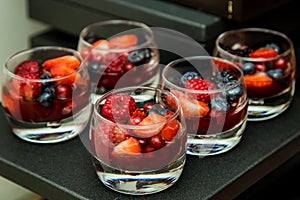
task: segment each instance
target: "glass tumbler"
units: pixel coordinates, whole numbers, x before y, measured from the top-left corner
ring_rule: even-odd
[[[91,113],[90,95],[91,96],[89,77],[86,69],[83,64],[83,60],[79,52],[68,48],[44,46],[45,47],[37,47],[20,51],[10,56],[6,62],[3,70],[2,95],[2,104],[6,114],[7,119],[13,133],[23,140],[36,143],[55,143],[65,141],[78,135],[86,126]]]
[[[119,88],[123,87],[140,85],[147,86],[154,86],[158,83],[160,70],[159,65],[159,53],[155,44],[152,30],[147,25],[137,21],[119,20],[108,20],[93,23],[88,25],[81,31],[77,49],[85,59],[85,63],[91,78],[94,99],[114,88]]]
[[[136,195],[141,195],[155,193],[166,189],[173,185],[179,178],[184,168],[186,157],[186,146],[187,140],[186,127],[179,101],[173,94],[156,88],[142,87],[130,87],[115,89],[110,91],[97,100],[94,107],[90,129],[90,137],[91,151],[93,154],[93,162],[98,176],[102,183],[111,189],[121,193]]]
[[[209,56],[193,56],[175,60],[165,66],[162,72],[161,85],[162,88],[168,90],[177,96],[180,102],[186,122],[188,135],[188,141],[187,154],[199,156],[200,157],[220,154],[228,151],[237,145],[241,139],[246,126],[248,101],[244,80],[243,73],[237,65],[226,60]]]
[[[249,99],[248,118],[249,121],[260,121],[273,118],[284,112],[289,106],[293,98],[295,87],[295,80],[296,62],[293,44],[291,40],[284,34],[273,30],[258,28],[245,28],[241,29],[233,30],[223,33],[217,38],[214,53],[214,55],[231,61],[238,65],[243,71],[245,76],[244,78],[246,85]]]

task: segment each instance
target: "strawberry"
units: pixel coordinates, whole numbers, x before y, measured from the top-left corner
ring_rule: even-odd
[[[247,90],[247,93],[250,98],[255,97],[255,98],[259,98],[271,96],[279,92],[280,92],[281,89],[282,88],[277,86],[278,84],[272,80],[272,78],[267,75],[263,72],[258,72],[253,75],[246,75],[244,78]]]
[[[268,88],[273,82],[272,78],[271,78],[264,73],[257,73],[253,75],[246,75],[244,78],[244,80],[246,84],[247,88]]]
[[[153,112],[152,112],[139,123],[138,126],[142,126],[140,128],[135,130],[134,132],[138,137],[142,138],[146,138],[151,137],[159,133],[164,126],[167,120],[165,117]],[[147,127],[142,127],[145,126]]]
[[[249,54],[249,57],[254,58],[263,58],[274,57],[278,55],[278,52],[276,50],[269,48],[262,47],[254,51]]]
[[[93,47],[97,47],[103,49],[109,49],[108,41],[103,39],[101,39],[97,40],[97,41],[92,43],[92,45]]]
[[[139,155],[141,152],[141,147],[139,141],[135,138],[131,137],[121,142],[115,146],[112,152],[112,154],[116,156]]]
[[[132,47],[136,45],[137,45],[138,39],[136,35],[132,34],[126,34],[128,35],[124,35],[116,37],[115,37],[109,40],[108,43],[109,47],[115,49],[119,49]]]
[[[208,105],[205,102],[199,101],[195,99],[190,98],[189,96],[183,93],[178,91],[172,90],[171,92],[177,96],[180,102],[184,115],[184,116],[188,118],[197,116],[200,117],[206,116],[209,113],[210,109]]]
[[[216,89],[216,88],[215,84],[207,80],[205,80],[201,78],[195,78],[197,79],[192,79],[187,81],[185,87],[185,88],[193,90],[201,91],[205,92],[203,93],[195,94],[191,94],[191,96],[195,97],[197,100],[205,102],[209,102],[211,98],[209,93],[205,93],[206,92],[207,92],[210,90]]]
[[[77,57],[70,55],[65,55],[67,56],[63,56],[47,60],[42,64],[45,69],[48,70],[54,67],[58,67],[59,66],[64,68],[76,69],[80,66],[81,62],[80,61]]]
[[[129,118],[133,115],[133,113],[137,108],[135,101],[130,95],[126,94],[113,94],[108,97],[105,102],[102,108],[102,114],[105,118],[114,122],[118,121],[123,122],[127,122]]]
[[[116,126],[111,126],[109,130],[108,131],[108,137],[110,141],[114,144],[117,144],[127,139],[127,135],[125,130],[124,130],[118,126],[114,125]]]
[[[179,127],[179,123],[178,120],[175,119],[167,123],[166,124],[162,130],[160,134],[163,140],[168,141],[172,141],[173,139],[176,135],[178,131],[180,126]]]

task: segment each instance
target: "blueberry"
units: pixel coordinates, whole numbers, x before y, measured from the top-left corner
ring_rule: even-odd
[[[251,75],[255,73],[256,71],[255,65],[253,63],[247,62],[248,63],[244,63],[241,68],[242,68],[242,69],[245,75],[246,74]]]
[[[217,97],[219,98],[215,98],[211,100],[211,109],[214,109],[220,111],[227,111],[229,109],[230,105],[228,102],[225,98],[223,98]]]
[[[128,56],[128,61],[136,65],[136,66],[146,63],[150,59],[152,55],[151,54],[151,49],[147,48],[145,49],[139,49],[131,52]]]
[[[38,98],[37,100],[45,107],[49,107],[53,103],[55,98],[54,94],[47,92],[43,92]]]
[[[275,43],[270,43],[268,44],[264,47],[272,49],[278,52],[280,51],[280,47]]]
[[[248,56],[253,50],[249,48],[244,48],[246,49],[233,49],[235,50],[229,49],[228,51],[232,54],[243,57],[248,57]]]
[[[184,87],[187,81],[192,79],[201,78],[203,77],[199,74],[200,73],[190,71],[185,73],[181,76],[180,81],[180,85]]]
[[[284,76],[284,71],[281,69],[271,69],[273,70],[268,70],[267,73],[267,75],[273,79],[278,79]]]

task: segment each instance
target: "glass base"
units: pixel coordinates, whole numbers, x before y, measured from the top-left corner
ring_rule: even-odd
[[[60,121],[40,123],[36,123],[30,122],[32,123],[22,121],[18,121],[9,116],[8,117],[9,124],[13,133],[21,139],[29,142],[36,143],[56,143],[65,141],[73,138],[83,131],[89,121],[85,120],[90,117],[91,109],[91,105],[88,105],[78,113],[71,117],[64,119]]]
[[[247,120],[246,121],[246,117],[243,121],[232,129],[225,132],[216,134],[200,135],[188,134],[187,154],[202,157],[220,154],[224,153],[230,150],[237,145],[240,141],[242,137],[242,135],[245,129]]]
[[[173,163],[163,169],[153,171],[143,172],[138,172],[124,171],[117,169],[112,168],[100,162],[94,158],[93,162],[96,170],[97,175],[104,185],[113,190],[121,193],[133,195],[143,195],[155,193],[159,192],[168,188],[172,186],[179,178],[183,170],[185,163],[186,159],[186,155],[184,155],[179,159]]]
[[[261,121],[271,119],[279,115],[285,111],[289,106],[291,102],[294,93],[294,89],[289,89],[289,90],[282,93],[276,96],[270,98],[260,99],[249,99],[248,114],[248,121]]]

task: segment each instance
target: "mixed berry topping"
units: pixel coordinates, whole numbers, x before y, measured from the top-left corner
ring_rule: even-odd
[[[239,56],[252,58],[255,59],[259,59],[256,61],[249,61],[242,63],[237,63],[241,68],[245,76],[245,81],[247,88],[248,96],[251,98],[257,98],[273,96],[288,87],[289,87],[290,71],[291,67],[287,57],[281,56],[282,51],[282,47],[272,41],[271,43],[253,45],[252,47],[245,45],[237,44],[230,47],[226,47],[225,49],[232,53]],[[260,60],[261,57],[264,60]]]
[[[19,93],[27,100],[33,101],[35,100],[45,107],[49,107],[54,103],[55,99],[62,100],[71,98],[76,74],[76,70],[81,64],[80,60],[74,56],[68,55],[47,60],[41,63],[34,60],[30,60],[24,61],[17,65],[14,71],[15,74],[24,78],[34,80],[32,81],[20,80],[18,83],[17,80],[13,80],[13,84],[19,87]],[[62,80],[55,83],[51,81],[46,81],[52,78],[57,78],[65,76],[72,74],[73,72],[75,75]],[[33,81],[38,80],[40,81]]]
[[[169,117],[173,115],[172,111],[157,104],[150,103],[146,103],[141,107],[137,107],[137,104],[133,98],[128,94],[111,94],[106,100],[103,106],[101,106],[99,110],[103,117],[113,122],[120,122],[123,124],[134,125],[139,127],[139,128],[127,130],[116,124],[113,125],[109,128],[104,129],[105,134],[108,135],[109,141],[114,145],[112,154],[117,156],[124,155],[133,155],[155,151],[165,146],[175,138],[180,127],[180,123],[176,118],[171,121],[168,121]]]
[[[133,34],[128,34],[126,35],[118,36],[108,39],[98,39],[95,36],[94,39],[88,38],[91,43],[93,48],[90,47],[81,49],[81,53],[86,59],[86,64],[92,80],[94,82],[98,82],[100,87],[102,87],[103,92],[107,91],[113,88],[121,76],[129,71],[136,72],[136,67],[143,66],[149,64],[153,56],[153,52],[151,48],[144,48],[138,49],[138,37]],[[152,78],[153,77],[145,73],[141,78],[148,76]],[[118,49],[118,52],[113,50]]]

